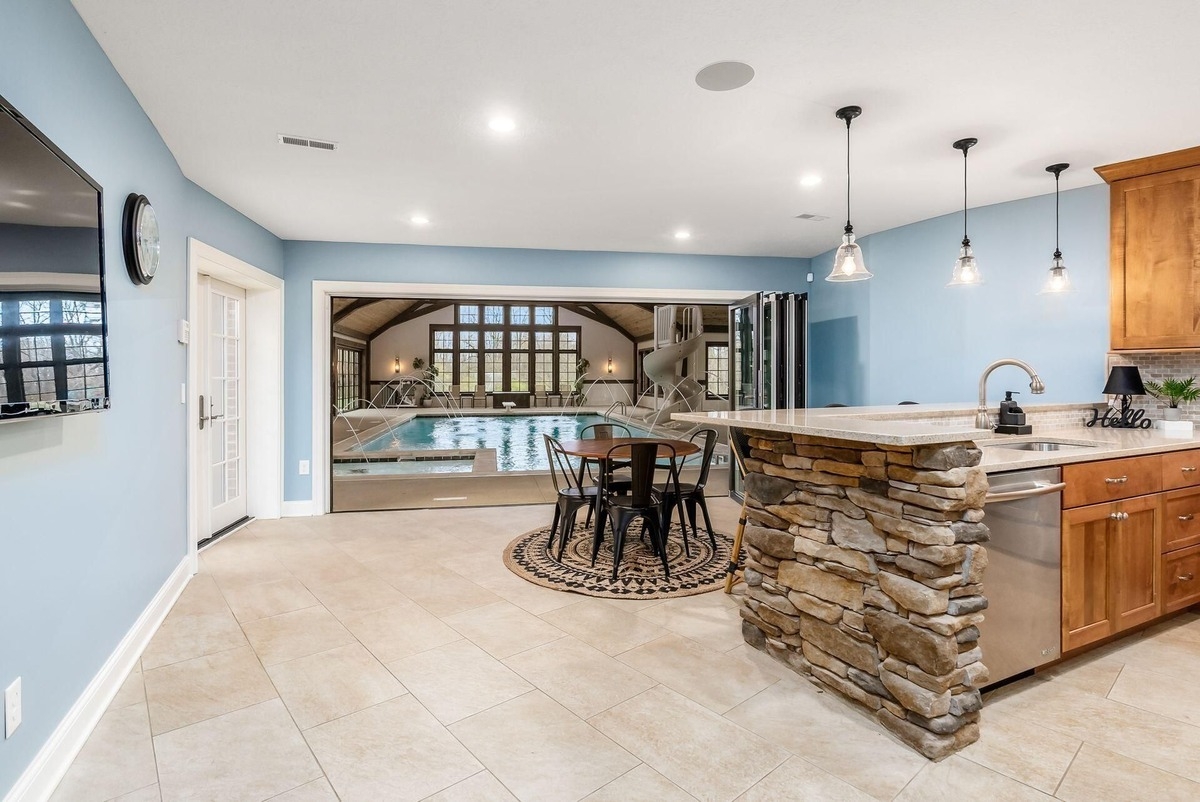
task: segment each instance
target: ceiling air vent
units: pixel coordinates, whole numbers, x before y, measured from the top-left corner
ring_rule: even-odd
[[[828,220],[829,216],[809,213],[803,213],[796,216],[795,219],[816,222],[820,222]]]
[[[337,143],[333,142],[289,135],[279,134],[278,139],[280,144],[311,148],[328,151],[335,151],[338,147]]]

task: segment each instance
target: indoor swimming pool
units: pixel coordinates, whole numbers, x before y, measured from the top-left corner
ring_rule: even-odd
[[[369,459],[376,455],[382,457],[391,452],[494,450],[497,471],[545,471],[549,469],[542,435],[547,434],[560,440],[577,439],[585,426],[606,422],[602,416],[594,414],[567,415],[557,414],[536,415],[448,416],[418,416],[349,449],[361,452]],[[447,465],[440,469],[435,466],[422,466],[420,473],[463,470],[460,466]],[[376,467],[388,464],[372,461],[369,466],[359,463],[355,472],[377,473]],[[647,431],[624,423],[634,437],[650,436]],[[389,473],[408,472],[391,469]]]

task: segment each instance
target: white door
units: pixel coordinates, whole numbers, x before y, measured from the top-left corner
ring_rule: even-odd
[[[245,291],[201,274],[199,285],[201,330],[196,338],[200,351],[201,378],[200,387],[200,499],[201,519],[197,537],[202,541],[247,516],[246,479],[246,392]]]

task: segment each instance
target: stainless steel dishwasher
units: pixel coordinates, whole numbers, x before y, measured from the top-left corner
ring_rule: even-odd
[[[990,474],[984,521],[989,526],[988,563],[983,579],[984,593],[990,601],[980,628],[984,663],[989,669],[989,684],[994,684],[1061,657],[1061,511],[1062,493],[1061,468],[1054,467]]]

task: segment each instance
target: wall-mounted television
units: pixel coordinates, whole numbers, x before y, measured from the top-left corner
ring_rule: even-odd
[[[109,375],[101,187],[0,96],[0,423],[102,410],[109,407]]]

